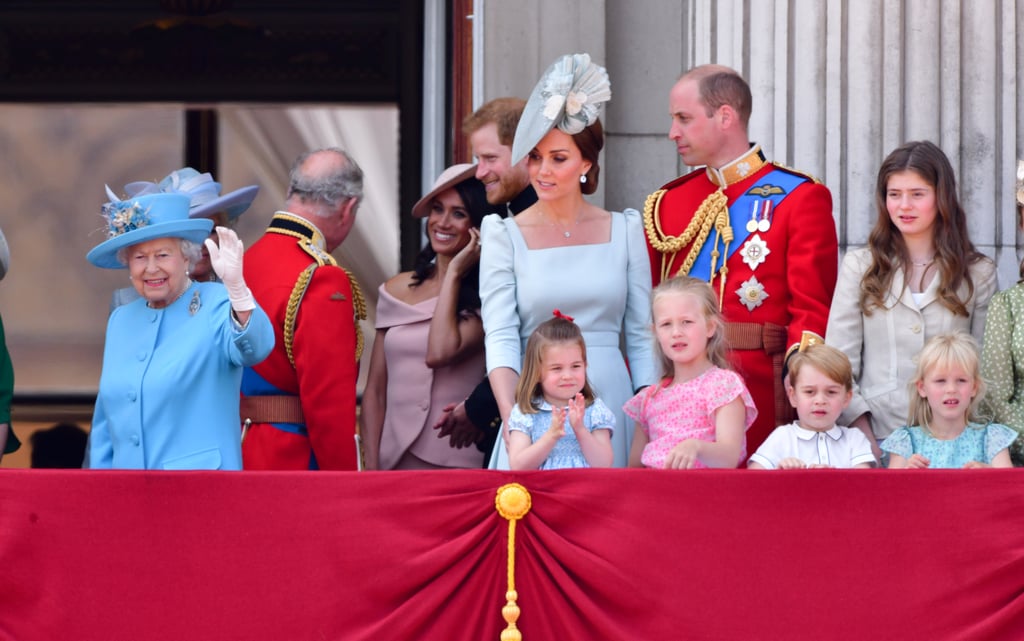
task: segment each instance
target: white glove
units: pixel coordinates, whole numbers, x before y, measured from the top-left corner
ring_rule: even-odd
[[[215,272],[227,289],[232,308],[237,312],[244,312],[253,310],[256,306],[254,298],[245,283],[242,270],[244,249],[243,244],[234,231],[226,227],[218,226],[216,230],[218,237],[219,245],[209,238],[204,241],[210,256],[210,262]]]

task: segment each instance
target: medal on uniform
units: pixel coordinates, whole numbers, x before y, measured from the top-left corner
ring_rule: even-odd
[[[747,225],[748,232],[752,233],[756,231],[763,233],[769,231],[772,222],[774,202],[769,198],[772,196],[786,194],[782,187],[768,184],[764,184],[750,189],[745,195],[760,196],[760,199],[755,199],[751,214],[751,218]]]
[[[765,299],[769,297],[765,290],[764,286],[757,280],[755,276],[751,276],[751,278],[743,282],[735,292],[738,296],[742,304],[751,312],[762,304]]]
[[[741,250],[741,254],[743,258],[743,262],[749,266],[751,270],[756,270],[756,268],[765,262],[766,257],[770,252],[765,242],[758,234],[754,234],[754,236],[748,239],[743,246]]]
[[[762,205],[757,227],[758,231],[763,233],[769,231],[771,225],[771,221],[773,213],[773,201],[769,200],[765,200]]]
[[[753,233],[757,231],[758,227],[758,220],[760,212],[760,199],[752,199],[750,219],[746,224],[746,229],[748,233]]]

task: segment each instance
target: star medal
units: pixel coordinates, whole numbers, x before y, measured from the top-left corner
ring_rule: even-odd
[[[742,304],[751,312],[762,304],[765,299],[769,297],[765,290],[763,285],[757,280],[755,276],[751,276],[751,278],[743,282],[735,292],[739,297]]]
[[[765,262],[766,256],[771,253],[763,239],[758,234],[754,234],[744,245],[741,251],[743,262],[749,266],[753,270]]]

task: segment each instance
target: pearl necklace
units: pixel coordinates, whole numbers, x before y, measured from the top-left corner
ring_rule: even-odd
[[[185,288],[171,301],[161,307],[154,307],[149,300],[147,301],[146,306],[152,309],[161,309],[166,308],[176,302],[183,297],[186,292],[190,289],[193,284],[192,278],[187,279]]]

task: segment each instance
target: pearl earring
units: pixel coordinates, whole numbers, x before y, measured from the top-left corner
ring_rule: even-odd
[[[587,179],[586,174],[582,174],[580,177],[580,183],[583,184],[587,183]]]

